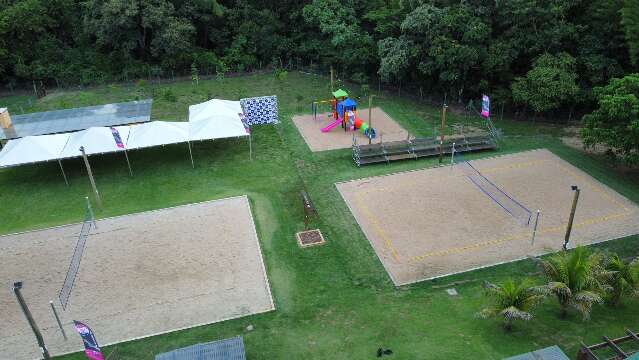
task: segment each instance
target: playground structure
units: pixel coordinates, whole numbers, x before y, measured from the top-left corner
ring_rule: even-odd
[[[329,100],[316,101],[312,103],[313,120],[317,120],[318,116],[318,109],[321,104],[330,104],[331,110],[328,115],[334,119],[330,124],[322,128],[321,132],[325,133],[331,131],[339,125],[346,131],[353,131],[360,130],[370,140],[376,138],[376,130],[358,116],[356,101],[348,97],[348,93],[342,89],[332,92],[333,98]]]

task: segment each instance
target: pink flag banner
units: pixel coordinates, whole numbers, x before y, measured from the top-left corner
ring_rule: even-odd
[[[115,127],[112,127],[110,128],[115,141],[118,148],[124,148],[124,143],[123,145],[122,139],[119,132]]]
[[[488,118],[490,115],[490,100],[488,96],[487,95],[483,95],[482,98],[482,108],[481,115],[484,117]]]
[[[85,353],[88,359],[93,360],[105,360],[104,355],[103,355],[93,332],[88,326],[78,321],[74,321],[74,325],[76,330],[80,335],[83,341],[85,348]]]

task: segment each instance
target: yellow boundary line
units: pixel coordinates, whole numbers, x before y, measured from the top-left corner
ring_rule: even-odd
[[[364,214],[367,218],[372,224],[375,230],[378,234],[384,241],[387,248],[391,253],[395,261],[399,262],[400,260],[399,253],[395,248],[391,239],[386,233],[383,229],[376,217],[370,210],[362,201],[361,196],[361,192],[357,192],[355,198],[358,208],[363,210]]]
[[[593,190],[603,196],[622,209],[623,212],[596,217],[584,220],[572,226],[578,228],[596,224],[627,216],[632,212],[620,201],[615,198],[591,180],[559,163],[555,164],[551,163],[552,165],[556,165],[559,169],[591,186]],[[468,245],[431,252],[409,258],[409,262],[421,261],[429,257],[447,255],[499,244],[519,239],[530,237],[530,231],[527,231],[492,240],[484,241]],[[399,253],[395,247],[391,238],[384,230],[377,218],[370,210],[361,199],[362,191],[356,193],[355,200],[357,204],[358,208],[362,209],[366,218],[372,223],[374,230],[384,241],[386,247],[391,253],[395,261],[400,262],[400,257]],[[540,159],[512,165],[495,167],[481,170],[484,173],[491,173],[503,170],[514,169],[519,169],[532,166],[551,161],[551,159]],[[544,234],[563,231],[564,225],[554,227],[538,229],[537,234]]]

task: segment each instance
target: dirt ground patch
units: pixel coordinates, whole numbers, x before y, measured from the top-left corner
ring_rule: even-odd
[[[361,131],[344,131],[341,127],[337,127],[325,134],[320,130],[334,121],[332,117],[328,117],[328,113],[318,114],[317,120],[313,120],[312,115],[301,115],[293,117],[293,121],[312,152],[348,148],[352,147],[352,137],[354,132],[358,143],[368,143],[368,138],[363,135]],[[388,141],[403,140],[407,138],[407,131],[405,130],[380,108],[372,108],[372,127],[377,130],[378,138],[372,141],[379,141],[379,135],[382,135],[383,141]],[[361,119],[371,125],[368,114],[368,109],[362,109],[357,111]]]
[[[82,342],[73,329],[72,320],[83,321],[95,331],[99,342],[104,345],[272,310],[274,306],[247,197],[243,196],[99,220],[89,236],[75,284],[66,311],[62,310],[58,297],[81,226],[76,224],[0,237],[0,277],[5,283],[5,290],[16,280],[24,281],[23,294],[52,354],[58,355],[83,349]],[[33,359],[40,356],[35,339],[11,291],[1,291],[0,296],[0,359]],[[60,334],[49,306],[49,300],[54,300],[69,340],[65,342]]]
[[[545,149],[474,161],[470,163],[498,187],[533,213],[540,208],[541,216],[535,240],[532,244],[532,225],[522,225],[470,180],[462,165],[440,167],[358,180],[335,184],[391,277],[396,285],[406,284],[555,251],[561,249],[573,195],[570,185],[578,185],[582,190],[576,214],[570,246],[595,243],[639,233],[639,207],[635,204]]]

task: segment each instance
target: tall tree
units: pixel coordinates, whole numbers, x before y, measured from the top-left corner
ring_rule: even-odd
[[[624,0],[624,4],[621,10],[622,18],[622,24],[624,28],[631,59],[634,65],[639,65],[639,0]]]
[[[486,56],[486,43],[490,34],[490,27],[474,14],[471,7],[462,3],[454,6],[439,8],[430,4],[421,5],[407,15],[401,26],[402,32],[406,38],[416,44],[419,53],[418,70],[423,76],[433,79],[447,90],[454,90],[461,99],[467,87],[476,88],[478,79],[474,76],[480,73],[481,64]]]
[[[607,86],[595,88],[594,92],[597,99],[597,107],[593,112],[583,117],[584,127],[581,133],[585,146],[593,146],[597,144],[602,144],[610,148],[610,153],[620,157],[629,164],[634,165],[639,164],[639,74],[631,74],[620,79],[612,79]]]
[[[124,57],[132,56],[145,60],[163,57],[173,59],[178,58],[190,48],[195,30],[191,23],[175,16],[175,10],[172,3],[166,0],[88,0],[84,5],[84,26],[86,32],[93,35],[99,48],[107,53],[115,52]]]
[[[536,59],[531,70],[527,73],[525,77],[516,78],[512,86],[512,91],[513,99],[520,103],[528,105],[536,112],[543,112],[554,109],[573,100],[580,90],[576,82],[577,76],[575,69],[575,59],[567,53],[562,53],[557,55],[545,54]]]

